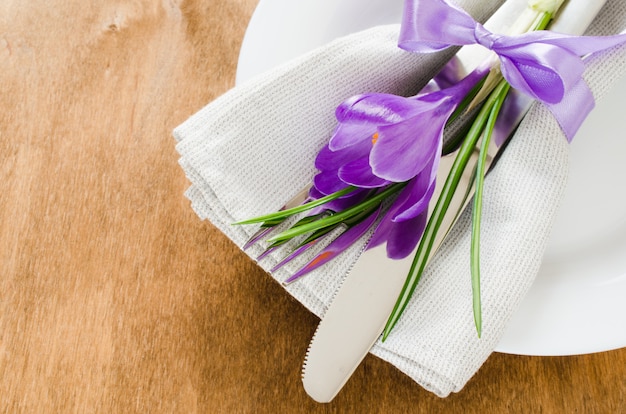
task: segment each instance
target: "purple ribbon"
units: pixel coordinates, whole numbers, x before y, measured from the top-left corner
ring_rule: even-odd
[[[575,36],[546,31],[536,31],[518,35],[509,36],[492,33],[463,10],[443,0],[405,0],[403,17],[398,44],[400,48],[410,51],[424,53],[439,51],[453,45],[457,46],[479,44],[496,53],[500,59],[502,74],[512,87],[544,103],[559,123],[568,140],[572,139],[585,118],[595,105],[593,95],[582,77],[585,67],[582,56],[601,51],[621,44],[626,43],[626,34],[611,36]]]

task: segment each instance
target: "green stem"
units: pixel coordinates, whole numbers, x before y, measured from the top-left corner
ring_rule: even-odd
[[[304,240],[300,243],[298,247],[300,247],[315,240],[332,231],[339,225],[344,224],[348,228],[352,227],[362,221],[373,213],[379,206],[374,206],[346,219],[343,223],[340,223],[334,226],[327,226],[322,228],[315,231]]]
[[[279,211],[265,215],[233,223],[233,225],[237,225],[252,224],[283,219],[290,216],[309,210],[315,207],[319,206],[350,193],[356,189],[356,187],[350,186],[346,188],[329,195],[302,205],[288,209]]]
[[[381,203],[381,202],[401,189],[407,184],[404,182],[389,185],[385,190],[361,203],[340,212],[319,220],[288,229],[279,234],[267,240],[270,244],[290,239],[308,232],[313,231],[342,222],[359,213]]]
[[[488,118],[485,128],[485,133],[481,142],[479,155],[476,167],[476,174],[474,204],[472,215],[471,262],[471,278],[474,320],[478,336],[480,338],[482,331],[482,318],[480,284],[480,229],[481,219],[484,181],[488,151],[495,124],[504,100],[510,88],[509,84],[503,79],[494,92],[496,98]]]
[[[465,111],[484,85],[487,75],[485,75],[472,89],[463,99],[454,111],[446,123],[446,127],[458,118]],[[457,148],[458,148],[462,140],[463,134],[462,132],[456,136],[449,139],[443,144],[442,153],[444,155],[451,153]]]
[[[553,17],[553,15],[552,14],[547,12],[543,12],[538,18],[535,25],[529,30],[532,31],[542,30],[544,29],[549,25]]]
[[[485,129],[485,134],[481,143],[479,156],[476,168],[476,174],[474,202],[472,214],[472,228],[470,254],[471,283],[472,289],[472,297],[474,321],[478,336],[481,337],[482,331],[482,312],[480,282],[480,236],[485,172],[488,150],[496,121],[505,98],[511,86],[503,79],[498,86],[498,90],[494,92],[496,99],[489,116]],[[547,27],[553,16],[549,13],[542,13],[531,30],[541,30]]]

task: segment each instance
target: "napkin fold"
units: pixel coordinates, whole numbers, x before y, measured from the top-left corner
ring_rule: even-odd
[[[425,55],[408,53],[397,48],[398,25],[377,27],[336,40],[234,88],[199,111],[174,130],[181,165],[191,183],[186,195],[200,218],[209,220],[241,247],[256,229],[252,226],[231,226],[232,222],[277,210],[311,180],[315,172],[313,161],[318,151],[329,140],[335,125],[334,108],[348,97],[364,92],[379,92],[414,95],[450,57],[449,52]],[[427,268],[409,306],[387,340],[374,346],[370,352],[394,365],[425,388],[442,397],[459,391],[476,372],[496,347],[510,318],[534,281],[567,180],[568,170],[568,144],[558,125],[544,106],[535,104],[522,123],[499,162],[487,178],[484,191],[481,249],[481,287],[483,307],[483,338],[477,338],[473,322],[469,259],[470,230],[471,222],[469,211],[465,212]],[[286,287],[287,291],[311,311],[322,317],[341,281],[362,250],[364,241],[350,248],[334,261]],[[626,72],[626,48],[622,47],[587,59],[585,78],[597,99],[601,98],[616,80]],[[596,35],[613,34],[626,30],[626,1],[610,0],[587,33]],[[457,2],[475,17],[483,21],[501,1],[465,1]],[[305,257],[270,274],[281,282],[306,261]],[[258,262],[266,270],[270,270],[285,254],[274,253]],[[253,259],[262,252],[263,246],[256,246],[246,251]]]

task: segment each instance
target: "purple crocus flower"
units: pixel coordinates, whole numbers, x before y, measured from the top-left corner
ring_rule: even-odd
[[[345,101],[336,109],[336,117],[339,123],[329,142],[319,153],[316,159],[316,167],[320,170],[314,179],[314,188],[322,194],[330,194],[351,185],[363,189],[381,188],[393,183],[407,182],[405,186],[379,223],[369,247],[387,242],[387,255],[392,258],[402,258],[411,253],[424,230],[429,201],[434,189],[437,169],[442,148],[443,132],[450,116],[470,91],[486,73],[486,68],[473,72],[460,82],[450,87],[410,97],[378,93],[359,95]]]
[[[338,106],[336,113],[338,124],[328,144],[321,150],[316,159],[316,166],[320,171],[314,180],[315,187],[323,194],[329,194],[348,185],[364,188],[382,187],[392,182],[405,182],[420,174],[432,160],[440,155],[437,151],[442,139],[444,128],[450,116],[458,105],[485,74],[485,70],[476,70],[455,85],[444,89],[411,97],[404,97],[390,94],[374,93],[354,96]]]

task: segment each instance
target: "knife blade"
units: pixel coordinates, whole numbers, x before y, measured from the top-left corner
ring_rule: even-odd
[[[408,255],[406,259],[392,260],[387,258],[385,246],[381,245],[363,252],[340,286],[317,328],[309,346],[303,366],[302,379],[304,388],[311,398],[319,402],[330,402],[341,389],[380,336],[397,299],[411,266],[414,254]],[[582,34],[607,0],[571,0],[564,5],[551,26],[552,30],[572,34]],[[471,197],[473,190],[470,186],[473,169],[478,155],[475,150],[444,220],[441,229],[449,229]],[[461,48],[451,63],[444,68],[448,77],[452,68],[459,80],[477,66],[485,57],[485,49],[473,45]],[[501,32],[514,23],[527,6],[527,0],[507,0],[485,24],[488,29]],[[516,114],[515,123],[507,130],[493,131],[509,136],[531,106],[533,100],[512,90],[509,99],[514,101]],[[437,199],[455,155],[453,153],[441,159],[433,201]],[[494,143],[504,141],[493,136],[488,152],[487,168],[501,149]],[[431,252],[431,257],[442,242],[447,232],[441,230]]]

